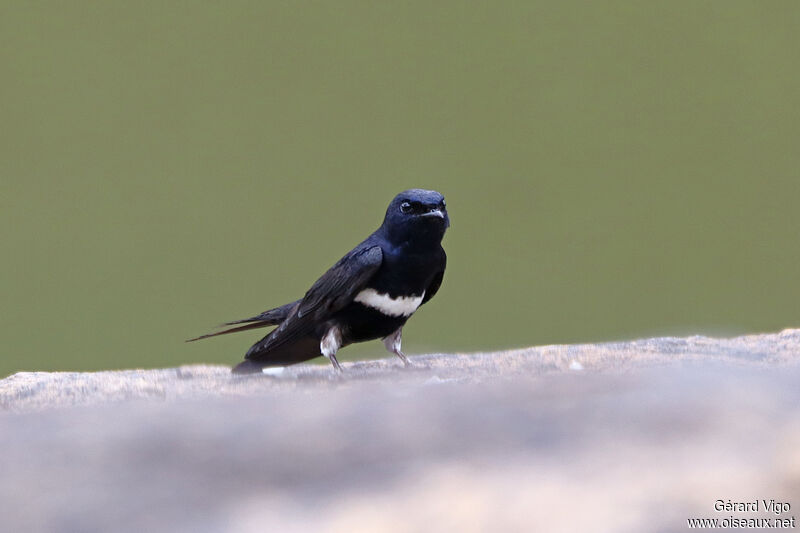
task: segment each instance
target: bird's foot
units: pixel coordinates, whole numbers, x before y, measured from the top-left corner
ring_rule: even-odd
[[[412,368],[415,366],[402,352],[398,351],[399,352],[395,352],[395,353],[401,360],[406,368]]]
[[[341,365],[338,361],[335,355],[330,355],[328,357],[333,366],[334,369],[337,374],[341,374],[343,373],[343,369]]]

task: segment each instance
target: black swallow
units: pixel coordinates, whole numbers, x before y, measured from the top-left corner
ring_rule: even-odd
[[[413,313],[435,295],[441,285],[446,264],[446,254],[440,243],[450,223],[444,198],[439,192],[420,189],[411,189],[398,194],[389,205],[382,225],[341,259],[314,283],[303,298],[246,319],[227,322],[223,326],[240,325],[230,329],[198,337],[193,341],[218,335],[275,325],[279,326],[248,350],[242,363],[233,368],[232,372],[239,374],[260,372],[264,367],[284,366],[323,356],[328,358],[336,370],[342,371],[336,356],[338,349],[349,344],[382,338],[387,349],[398,356],[406,365],[411,364],[401,350],[402,327]]]

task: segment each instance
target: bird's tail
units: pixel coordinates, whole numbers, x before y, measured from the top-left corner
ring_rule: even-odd
[[[279,324],[284,321],[293,308],[299,303],[299,300],[264,312],[258,315],[249,318],[232,321],[224,323],[220,326],[228,326],[242,324],[244,325],[200,336],[195,338],[189,339],[185,342],[190,342],[220,335],[260,328]]]
[[[186,342],[191,342],[208,338],[220,335],[232,333],[265,327],[270,325],[274,325],[267,322],[254,322],[246,325],[228,329],[208,334],[206,334],[193,338],[187,340]]]
[[[253,374],[262,372],[262,364],[250,360],[246,360],[233,367],[231,372],[234,374]]]

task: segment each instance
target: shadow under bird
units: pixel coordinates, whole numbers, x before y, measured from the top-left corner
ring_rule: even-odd
[[[402,328],[413,313],[435,295],[441,285],[446,265],[446,253],[440,244],[450,223],[444,198],[438,191],[411,189],[398,194],[389,205],[382,226],[349,252],[315,282],[302,299],[269,310],[250,318],[228,322],[222,325],[236,327],[195,338],[190,341],[273,325],[278,326],[248,350],[242,362],[231,371],[238,374],[257,373],[266,367],[287,366],[321,356],[328,358],[336,370],[342,371],[336,356],[338,349],[349,344],[382,338],[387,349],[398,356],[407,365],[411,364],[401,350]]]

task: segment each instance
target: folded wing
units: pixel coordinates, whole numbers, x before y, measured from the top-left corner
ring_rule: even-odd
[[[346,255],[317,280],[300,301],[292,308],[278,327],[249,349],[245,359],[270,360],[270,352],[277,350],[286,345],[301,341],[305,348],[318,341],[316,331],[327,319],[350,303],[376,273],[382,264],[382,252],[380,246],[363,244]]]

